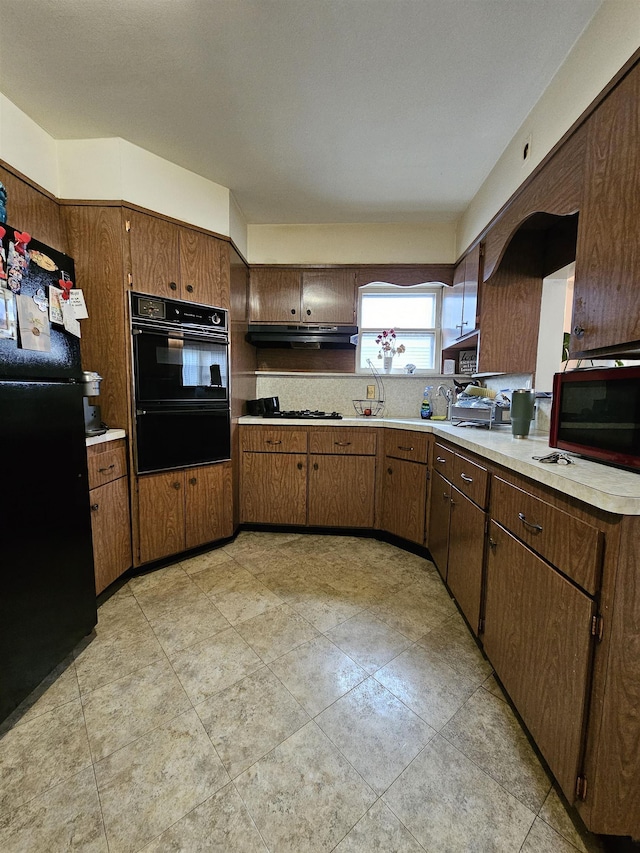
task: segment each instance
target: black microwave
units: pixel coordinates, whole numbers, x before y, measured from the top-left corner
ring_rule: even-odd
[[[554,375],[550,438],[550,446],[564,450],[575,452],[592,459],[633,469],[640,470],[640,367],[578,369]]]

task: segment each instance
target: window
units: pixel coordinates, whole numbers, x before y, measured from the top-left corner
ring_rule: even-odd
[[[404,344],[405,352],[394,355],[391,374],[403,374],[408,363],[416,366],[415,374],[440,373],[440,314],[442,285],[430,283],[411,286],[402,286],[380,283],[373,283],[360,288],[358,305],[359,335],[356,362],[356,372],[366,372],[368,368],[367,359],[371,360],[373,366],[382,371],[384,361],[379,357],[380,347],[375,340],[383,330],[395,329],[396,334],[395,345]]]

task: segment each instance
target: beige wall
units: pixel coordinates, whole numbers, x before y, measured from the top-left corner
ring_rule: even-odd
[[[56,141],[3,95],[0,92],[0,158],[53,194],[58,195],[58,175]]]
[[[640,0],[604,0],[602,5],[544,93],[508,146],[460,219],[457,237],[457,255],[461,254],[488,223],[533,169],[545,156],[630,57],[640,46]],[[531,155],[525,166],[522,160],[522,147],[530,134],[532,140]]]
[[[455,256],[455,223],[377,223],[369,224],[248,225],[248,247],[250,263],[270,264],[357,263],[448,263],[453,261]]]

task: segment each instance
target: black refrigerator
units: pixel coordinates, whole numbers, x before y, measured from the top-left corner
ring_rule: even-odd
[[[95,625],[97,621],[85,439],[79,339],[64,326],[49,319],[61,319],[49,306],[50,297],[59,308],[74,279],[73,259],[31,239],[29,235],[3,224],[0,228],[0,456],[1,487],[0,534],[0,720],[4,720]]]

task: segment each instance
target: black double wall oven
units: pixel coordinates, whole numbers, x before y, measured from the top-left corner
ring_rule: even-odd
[[[230,413],[228,315],[224,309],[132,292],[130,301],[133,356],[135,423],[135,460],[137,473],[155,472],[230,459]]]

